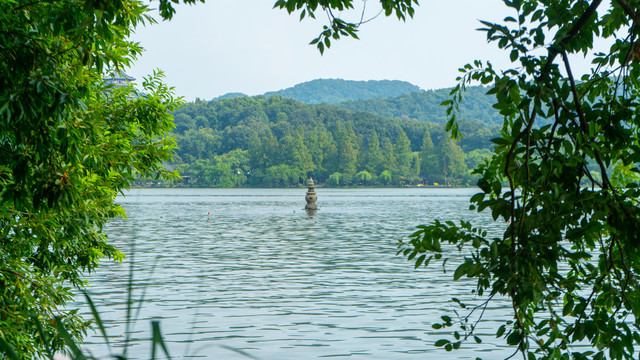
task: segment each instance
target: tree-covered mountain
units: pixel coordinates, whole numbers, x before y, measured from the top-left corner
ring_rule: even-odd
[[[213,99],[211,100],[213,101],[217,101],[227,99],[231,99],[239,97],[244,97],[249,96],[243,93],[235,92],[231,92],[220,96]]]
[[[337,104],[338,107],[355,111],[364,111],[388,118],[404,117],[438,123],[447,123],[446,108],[440,105],[443,101],[450,99],[450,89],[435,90],[414,92],[394,97],[345,101]],[[487,88],[480,86],[468,87],[464,95],[464,100],[460,105],[458,118],[479,122],[489,125],[502,125],[503,117],[491,105],[496,102],[494,97],[486,94]]]
[[[312,105],[279,96],[268,97],[258,96],[209,101],[196,100],[175,113],[177,149],[174,163],[182,175],[197,186],[269,186],[273,187],[296,186],[311,176],[319,182],[337,185],[356,184],[415,184],[419,182],[457,184],[472,181],[468,169],[473,167],[488,155],[491,138],[497,136],[497,128],[489,128],[477,122],[462,122],[461,128],[465,136],[461,144],[450,140],[441,124],[405,118],[385,118],[366,112],[357,112],[326,104]]]
[[[379,80],[357,81],[338,79],[317,79],[308,82],[302,83],[286,89],[264,93],[265,97],[280,95],[286,98],[294,99],[307,104],[322,104],[320,103],[332,104],[352,100],[371,99],[393,97],[414,92],[421,91],[419,87],[407,82],[395,80]]]

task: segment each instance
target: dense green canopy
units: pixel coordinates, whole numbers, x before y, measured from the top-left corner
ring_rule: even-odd
[[[10,343],[20,358],[34,358],[60,349],[63,343],[57,328],[63,325],[77,338],[89,324],[63,305],[73,297],[71,287],[83,287],[82,272],[94,271],[100,258],[122,259],[122,254],[109,244],[102,230],[105,221],[124,213],[114,202],[117,193],[127,188],[137,174],[148,176],[165,176],[159,162],[170,159],[174,141],[164,137],[173,127],[170,114],[178,105],[157,74],[142,81],[140,91],[130,87],[105,87],[103,80],[113,70],[125,67],[140,53],[140,46],[127,40],[136,24],[152,20],[145,15],[147,8],[138,1],[92,0],[28,1],[6,0],[0,2],[0,345]]]
[[[260,96],[188,103],[175,113],[177,148],[175,161],[181,174],[186,176],[182,183],[191,186],[213,186],[217,187],[250,186],[268,187],[297,186],[310,177],[323,184],[334,174],[342,180],[332,185],[392,185],[421,183],[466,184],[474,182],[465,160],[475,165],[485,159],[492,146],[490,139],[498,135],[497,127],[487,127],[478,122],[464,122],[465,138],[459,143],[451,141],[445,133],[444,125],[404,118],[387,119],[364,112],[354,112],[327,105],[310,105],[277,96],[267,98]],[[374,176],[372,180],[364,181],[353,180],[354,175],[365,170]],[[389,181],[379,181],[383,171],[393,178]],[[423,149],[423,143],[427,137],[431,144],[429,149]],[[428,162],[422,161],[425,156],[435,161]]]
[[[283,90],[268,92],[263,95],[267,97],[278,95],[288,98],[294,99],[304,103],[313,104],[322,104],[320,103],[333,104],[350,100],[385,98],[398,96],[420,91],[420,88],[407,82],[395,80],[378,80],[360,81],[337,79],[318,79],[305,82]]]
[[[475,81],[492,86],[503,121],[503,127],[490,163],[478,167],[480,193],[472,197],[472,209],[490,212],[495,220],[503,223],[506,230],[499,236],[490,235],[469,223],[437,222],[421,227],[402,248],[417,266],[448,257],[447,252],[458,249],[466,256],[453,273],[454,279],[468,277],[477,280],[475,291],[480,297],[477,304],[464,304],[454,300],[463,309],[459,316],[444,315],[434,329],[456,326],[452,337],[435,342],[447,350],[458,349],[467,338],[481,341],[475,328],[493,299],[505,296],[512,301],[513,317],[506,319],[495,335],[502,338],[526,359],[637,359],[640,340],[640,214],[639,198],[640,148],[640,48],[639,43],[640,1],[613,0],[610,6],[601,1],[568,0],[562,1],[504,0],[515,15],[499,23],[482,22],[488,40],[507,52],[514,67],[498,72],[489,63],[477,61],[464,67],[464,74],[449,105],[449,114],[454,115],[466,85]],[[594,59],[591,73],[575,74],[571,55],[587,54]],[[457,125],[454,118],[447,124],[453,135],[457,135]]]
[[[455,247],[465,252],[464,260],[453,273],[454,280],[466,276],[478,280],[474,291],[484,299],[470,308],[454,299],[463,310],[456,316],[443,315],[436,329],[459,325],[452,337],[435,343],[451,351],[470,338],[481,341],[474,329],[491,300],[500,295],[511,299],[514,314],[496,332],[527,359],[636,359],[640,335],[640,208],[638,204],[640,76],[640,0],[613,0],[608,7],[599,0],[503,0],[515,15],[499,23],[482,22],[489,40],[506,51],[514,67],[500,72],[481,60],[467,65],[449,105],[447,130],[457,137],[461,128],[455,118],[466,84],[475,81],[491,86],[504,125],[490,162],[479,167],[481,193],[472,198],[473,207],[505,223],[505,233],[494,237],[468,223],[438,222],[421,227],[402,248],[418,267],[441,258]],[[82,286],[80,272],[94,269],[100,257],[121,257],[100,232],[106,221],[122,212],[113,202],[115,194],[129,185],[136,171],[146,176],[164,174],[158,162],[169,157],[173,142],[163,137],[171,127],[169,112],[177,104],[156,76],[143,81],[143,93],[129,88],[105,90],[101,80],[107,70],[125,67],[140,51],[139,46],[126,40],[135,26],[149,19],[141,2],[132,0],[70,0],[48,1],[7,0],[0,2],[0,241],[0,348],[6,351],[8,342],[22,358],[31,358],[62,347],[58,324],[63,324],[77,337],[87,324],[62,307],[70,297],[69,285]],[[369,170],[417,163],[406,156],[408,149],[425,155],[419,159],[420,168],[442,162],[430,150],[437,146],[425,130],[420,137],[420,152],[403,123],[388,129],[372,127],[365,141],[356,142],[356,128],[335,122],[333,136],[339,154],[338,173],[328,175],[332,182],[343,181],[346,173],[364,182],[374,178]],[[305,18],[326,11],[330,22],[312,42],[322,52],[342,36],[356,37],[359,24],[346,22],[334,14],[353,9],[353,0],[276,0],[275,6]],[[281,146],[309,172],[315,165],[312,151],[305,152],[297,132],[275,137],[280,123],[266,116],[253,119],[266,130],[247,139],[261,148]],[[380,0],[384,14],[403,20],[414,15],[415,0]],[[574,74],[570,55],[594,53],[593,68],[589,74]],[[281,163],[267,168],[266,178],[283,179],[297,175]],[[383,156],[383,165],[363,162],[358,170],[358,148],[366,149],[364,159],[377,159],[376,139]],[[170,19],[174,11],[170,0],[159,0],[161,17]],[[596,48],[596,37],[609,38],[611,46]],[[313,118],[313,109],[301,109],[300,118]],[[390,181],[387,170],[380,172],[379,181]],[[441,139],[439,147],[452,149],[450,142]],[[447,161],[453,171],[459,164],[451,159]],[[271,161],[264,155],[251,161]],[[233,156],[241,160],[243,153],[240,149]],[[236,129],[239,140],[247,133]]]

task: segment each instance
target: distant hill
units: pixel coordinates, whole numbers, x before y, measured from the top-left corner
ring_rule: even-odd
[[[185,185],[224,187],[235,186],[278,187],[297,186],[310,177],[323,184],[331,181],[336,185],[381,183],[388,185],[415,184],[424,181],[432,183],[472,184],[476,178],[468,171],[489,156],[493,145],[490,140],[499,134],[500,128],[460,119],[460,129],[464,136],[460,143],[453,142],[446,133],[444,125],[400,116],[388,118],[363,111],[353,111],[326,104],[307,104],[281,96],[256,96],[188,103],[174,113],[177,148],[173,165],[187,179]],[[381,99],[379,104],[395,103],[389,99]]]
[[[227,99],[233,99],[239,97],[244,97],[249,96],[243,93],[235,92],[230,92],[232,93],[227,93],[218,97],[212,99],[212,101],[215,101]]]
[[[368,112],[386,118],[399,118],[403,117],[442,124],[447,122],[446,107],[439,105],[444,101],[450,99],[450,89],[440,89],[436,90],[414,92],[394,97],[346,101],[337,104],[334,106],[354,111]],[[488,89],[481,86],[467,87],[457,118],[480,122],[487,125],[502,125],[503,117],[492,106],[495,102],[495,97],[486,95]]]
[[[419,87],[407,82],[395,80],[379,80],[357,81],[338,79],[318,79],[296,85],[290,88],[272,92],[268,92],[263,95],[266,97],[280,95],[286,98],[294,99],[303,103],[312,104],[334,104],[351,100],[356,100],[394,97],[414,92],[421,91]]]

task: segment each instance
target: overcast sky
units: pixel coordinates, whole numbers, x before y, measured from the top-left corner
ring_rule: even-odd
[[[316,37],[327,20],[323,13],[317,13],[317,21],[299,20],[298,15],[288,15],[285,11],[271,8],[276,0],[207,0],[206,4],[178,7],[174,19],[138,29],[133,39],[140,42],[146,51],[128,73],[137,78],[150,73],[156,68],[164,70],[167,84],[175,87],[177,94],[190,101],[197,97],[206,100],[231,92],[240,92],[251,95],[283,89],[305,81],[321,78],[340,78],[350,80],[402,80],[410,82],[424,89],[435,89],[454,86],[459,67],[475,59],[490,60],[499,67],[508,64],[508,54],[498,50],[495,44],[487,44],[485,34],[476,30],[481,26],[478,19],[498,21],[511,14],[501,0],[467,0],[421,1],[414,18],[404,23],[393,17],[388,18],[381,16],[361,27],[359,40],[345,38],[333,43],[323,56],[309,42]],[[376,15],[379,9],[374,7],[379,1],[369,1],[365,17]],[[343,14],[345,20],[359,20],[359,14]]]

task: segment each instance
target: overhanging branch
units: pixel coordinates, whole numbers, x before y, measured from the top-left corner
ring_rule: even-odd
[[[615,0],[615,1],[625,12],[632,20],[635,24],[636,26],[640,26],[640,15],[638,12],[634,12],[634,11],[628,3],[624,0]]]
[[[569,43],[584,26],[592,15],[594,15],[602,0],[594,0],[591,4],[573,25],[568,33],[558,42],[549,48],[549,53],[546,64],[541,71],[540,75],[537,80],[541,83],[545,81],[547,77],[554,60],[557,55],[564,51],[564,50]]]

